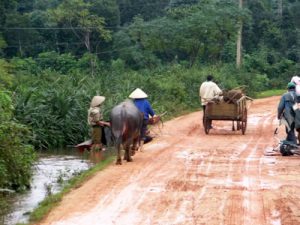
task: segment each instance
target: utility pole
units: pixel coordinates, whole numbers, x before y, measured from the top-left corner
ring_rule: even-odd
[[[282,18],[283,8],[283,4],[282,0],[278,0],[278,14],[280,18]]]
[[[239,69],[241,65],[242,61],[242,32],[243,24],[241,19],[239,22],[239,26],[237,38],[237,44],[236,61],[236,67]],[[239,8],[242,9],[243,7],[243,0],[239,0]]]

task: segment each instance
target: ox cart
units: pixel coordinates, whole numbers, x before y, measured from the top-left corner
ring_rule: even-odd
[[[204,128],[205,133],[208,134],[210,129],[211,129],[211,122],[214,120],[224,120],[233,121],[233,123],[232,130],[236,130],[234,128],[234,123],[236,120],[237,124],[237,130],[241,130],[241,131],[244,136],[247,126],[247,100],[251,100],[252,102],[252,99],[247,96],[243,95],[243,96],[234,102],[230,102],[230,103],[224,101],[220,102],[214,102],[212,101],[207,103],[206,108],[204,114],[203,122]]]

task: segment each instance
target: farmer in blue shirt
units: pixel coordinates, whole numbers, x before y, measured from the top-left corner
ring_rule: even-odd
[[[153,139],[149,136],[147,136],[147,128],[149,121],[149,116],[154,117],[156,116],[154,111],[151,106],[147,98],[148,96],[146,93],[139,88],[136,88],[129,96],[129,98],[133,99],[134,103],[141,113],[143,113],[143,125],[141,131],[141,140],[145,143],[150,141]]]
[[[296,102],[296,98],[297,98],[295,91],[295,83],[291,82],[287,84],[288,92],[282,95],[281,99],[278,106],[278,110],[277,117],[279,120],[283,120],[286,127],[286,132],[287,134],[286,141],[289,141],[295,144],[297,144],[297,142],[295,134],[295,112],[293,108]]]

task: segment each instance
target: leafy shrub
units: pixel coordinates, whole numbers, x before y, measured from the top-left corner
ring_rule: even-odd
[[[292,61],[281,56],[277,53],[272,50],[268,49],[269,48],[262,47],[260,50],[250,55],[245,55],[244,65],[244,70],[252,74],[264,74],[269,81],[269,85],[265,86],[268,88],[281,88],[286,85],[286,84],[291,78],[296,70],[298,64]],[[256,90],[260,91],[261,89]]]
[[[35,75],[40,73],[41,71],[41,70],[38,66],[36,62],[36,61],[29,57],[30,58],[21,58],[15,57],[10,60],[10,64],[12,65],[13,69],[14,72],[18,74],[18,75],[23,74]]]
[[[34,80],[30,79],[30,77],[26,77],[19,80],[20,84],[17,89],[18,94],[16,97],[16,116],[18,119],[32,128],[34,136],[34,140],[33,144],[38,148],[59,147],[65,146],[69,144],[73,144],[82,139],[83,134],[87,132],[86,117],[86,112],[89,99],[89,94],[83,84],[84,78],[78,74],[73,74],[73,76],[61,76],[61,74],[49,71],[45,71]]]
[[[51,52],[44,52],[39,54],[36,60],[39,66],[43,69],[49,69],[54,70],[60,72],[64,74],[68,72],[72,69],[76,68],[76,64],[77,62],[74,56],[69,53],[61,54],[57,54],[59,53],[53,51]]]
[[[12,108],[13,110],[11,99],[8,94],[7,94],[2,91],[0,94],[0,162],[0,188],[11,188],[17,190],[24,189],[30,186],[31,171],[31,167],[34,161],[35,157],[33,147],[27,144],[31,136],[29,130],[25,126],[18,123],[12,120]]]
[[[9,70],[13,69],[10,67],[12,67],[7,61],[0,59],[0,89],[3,88],[8,88],[12,86],[13,79],[12,78],[11,74],[9,74]]]

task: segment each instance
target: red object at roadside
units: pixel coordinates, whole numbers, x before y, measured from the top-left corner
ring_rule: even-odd
[[[88,140],[79,144],[78,143],[75,147],[81,152],[84,152],[86,150],[90,150],[93,144],[92,145],[92,140],[90,140],[92,139]]]

